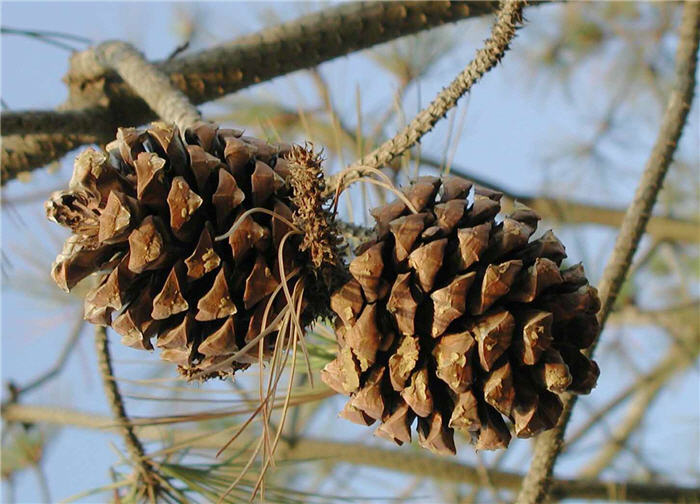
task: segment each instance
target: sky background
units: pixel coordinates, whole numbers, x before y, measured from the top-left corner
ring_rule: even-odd
[[[620,142],[603,145],[613,167],[589,163],[574,170],[565,162],[551,162],[546,159],[567,145],[563,140],[590,136],[596,128],[593,119],[608,105],[596,86],[610,70],[598,65],[580,69],[581,77],[572,89],[566,89],[546,74],[527,67],[525,46],[544,36],[553,11],[544,8],[528,9],[528,25],[500,67],[488,74],[458,106],[457,118],[466,113],[453,163],[513,191],[571,196],[578,200],[623,208],[632,196],[636,180],[655,137],[633,120],[619,129]],[[79,313],[82,305],[49,282],[49,267],[65,234],[44,218],[43,200],[49,192],[66,185],[71,172],[72,155],[65,158],[56,169],[35,171],[30,183],[12,182],[3,188],[2,237],[3,265],[2,310],[2,379],[25,383],[52,365]],[[96,40],[121,39],[135,44],[151,59],[165,59],[182,41],[180,12],[191,8],[184,4],[127,2],[73,3],[2,2],[1,21],[4,27],[63,31]],[[697,483],[699,387],[697,370],[675,379],[649,412],[646,423],[654,427],[643,430],[644,453],[655,468],[671,474],[677,467],[679,480]],[[56,108],[67,96],[61,78],[68,69],[68,52],[29,38],[8,35],[1,38],[2,99],[9,109]],[[86,430],[65,429],[49,443],[45,466],[54,501],[106,483],[122,442],[117,437]],[[389,101],[394,90],[390,76],[362,53],[324,64],[320,69],[330,84],[339,113],[354,123],[357,89],[361,92],[363,114],[375,114]],[[261,3],[202,3],[197,11],[207,30],[193,41],[192,51],[258,30],[269,19],[290,19],[319,8],[319,4]],[[91,329],[86,327],[64,372],[51,385],[26,397],[26,403],[71,407],[100,414],[108,414],[95,364]],[[647,370],[664,351],[667,339],[661,332],[643,327],[623,334],[635,366],[622,366],[605,352],[613,329],[605,333],[597,356],[603,372],[595,394],[578,402],[575,424],[636,377],[630,369]],[[465,39],[408,92],[405,111],[409,115],[435,95],[471,57],[490,29],[487,20],[467,21],[449,29],[465,33]],[[567,247],[571,264],[582,260],[593,283],[598,280],[614,240],[614,230],[594,226],[554,229]],[[307,77],[299,73],[245,90],[239,96],[277,96],[292,105],[316,100]],[[152,376],[161,365],[156,356],[121,347],[115,337],[112,344],[117,376]],[[16,493],[19,502],[40,502],[35,475],[27,471],[17,480]],[[698,160],[699,123],[696,103],[681,148],[693,159]],[[440,158],[445,148],[446,120],[423,141],[423,150]],[[374,478],[358,493],[383,496],[383,485],[397,483],[397,477],[365,469]],[[515,440],[505,468],[523,470],[527,461],[527,443]],[[366,440],[367,431],[347,422],[329,423],[335,436]],[[131,398],[126,405],[131,415],[146,414],[163,405]],[[623,453],[613,467],[634,472],[635,456]],[[571,475],[579,459],[565,456],[558,468],[562,476]],[[203,106],[205,116],[225,110],[230,102]],[[126,396],[145,393],[138,385],[122,383]],[[474,462],[473,450],[463,445],[459,459]],[[329,401],[328,418],[333,419],[342,402]],[[18,206],[6,203],[29,195],[35,202]],[[595,453],[595,435],[581,454]],[[648,304],[664,303],[649,292]],[[222,384],[206,384],[207,388],[227,390]],[[338,160],[328,160],[337,170]],[[619,414],[607,418],[613,424]],[[616,476],[615,468],[604,475]],[[426,497],[439,503],[437,495]],[[167,404],[176,412],[180,406]]]

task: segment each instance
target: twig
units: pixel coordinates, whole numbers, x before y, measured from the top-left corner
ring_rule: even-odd
[[[449,86],[443,89],[429,105],[418,113],[405,128],[372,152],[330,179],[328,185],[332,189],[367,175],[365,167],[376,169],[387,164],[413,146],[443,118],[482,76],[500,62],[522,22],[522,12],[525,2],[520,0],[507,0],[502,3],[490,37],[463,71],[453,80]]]
[[[629,438],[638,428],[648,410],[651,403],[656,399],[663,388],[671,378],[683,372],[694,363],[700,351],[698,343],[698,322],[689,324],[680,322],[676,328],[667,327],[668,332],[673,331],[677,333],[675,340],[663,361],[642,381],[632,397],[632,401],[624,418],[617,425],[614,431],[598,453],[590,460],[580,472],[581,478],[592,479],[598,477],[603,470],[610,465],[626,445]],[[697,304],[695,304],[692,318],[697,320]]]
[[[252,85],[401,37],[463,19],[480,16],[494,11],[498,3],[479,1],[456,2],[404,1],[395,2],[347,3],[273,27],[266,27],[258,33],[246,36],[220,46],[155,64],[196,106]],[[154,118],[145,103],[120,79],[100,65],[93,51],[89,50],[74,55],[66,78],[70,93],[69,99],[61,108],[65,110],[81,111],[92,117],[98,116],[112,125],[109,132],[102,132],[96,140],[82,140],[73,147],[90,143],[105,143],[111,140],[117,127],[142,124]],[[32,135],[26,135],[27,145],[14,145],[13,150],[23,152],[27,161],[20,166],[15,163],[24,159],[6,155],[4,143],[2,158],[3,184],[19,172],[38,168],[62,156],[67,150],[44,153]],[[58,124],[48,118],[41,126],[43,135],[52,134],[53,145],[67,143],[59,137],[71,134],[59,112],[55,112]],[[2,130],[6,115],[2,115]]]
[[[644,374],[623,390],[591,416],[568,438],[563,449],[565,451],[576,443],[607,415],[630,398],[648,389],[659,388],[669,381],[670,379],[684,371],[693,360],[688,361],[686,357],[696,357],[699,350],[697,345],[692,346],[694,351],[689,354],[686,348],[675,344],[650,372]]]
[[[154,467],[146,457],[143,447],[128,417],[116,382],[114,378],[106,328],[100,326],[95,326],[95,340],[99,369],[103,383],[104,391],[114,418],[119,427],[132,463],[135,465],[141,479],[148,489],[148,494],[152,496],[154,501],[158,489],[157,478]]]
[[[19,177],[21,174],[60,158],[72,150],[84,144],[98,143],[102,137],[96,127],[95,132],[82,134],[35,134],[23,136],[18,135],[2,136],[2,152],[0,160],[1,171],[0,176],[0,184]]]
[[[613,306],[631,263],[670,164],[687,118],[694,92],[698,45],[700,34],[700,3],[688,1],[684,6],[676,55],[675,82],[668,101],[658,136],[646,165],[633,200],[626,213],[611,256],[604,271],[599,287],[602,308],[598,315],[602,329]],[[547,496],[555,462],[562,448],[564,432],[576,400],[574,396],[566,396],[564,400],[564,411],[557,427],[540,435],[537,440],[528,474],[525,478],[517,501],[523,504],[543,502]],[[596,346],[595,342],[588,351],[590,356]]]
[[[280,451],[280,459],[295,460],[320,460],[327,467],[332,463],[343,463],[370,466],[447,482],[479,484],[480,478],[475,467],[450,460],[417,453],[406,453],[398,457],[396,450],[347,442],[319,439],[299,438],[291,448],[285,440],[280,441],[286,445]],[[700,499],[700,488],[685,487],[667,484],[622,482],[591,480],[555,479],[552,485],[552,496],[557,499],[572,498],[605,500],[615,498],[631,502],[663,501],[668,502],[693,502]],[[117,430],[110,418],[72,410],[39,406],[15,404],[10,406],[4,415],[6,421],[44,423],[91,429],[103,429]],[[189,445],[194,448],[217,450],[229,437],[226,432],[202,438],[202,431],[185,429],[164,430],[160,427],[145,426],[134,428],[141,438],[157,441],[167,439],[174,444],[197,438]],[[514,472],[490,470],[489,474],[495,486],[515,492],[520,486],[522,476]]]
[[[129,44],[121,41],[109,41],[101,44],[95,48],[95,53],[99,62],[106,67],[115,70],[120,76],[149,106],[158,116],[168,122],[176,124],[182,132],[188,127],[201,119],[201,114],[190,102],[187,96],[173,85],[167,75],[153,65],[146,61],[142,54]]]
[[[80,335],[85,322],[82,317],[82,311],[78,319],[73,327],[69,336],[64,343],[61,351],[55,363],[41,375],[30,382],[23,386],[14,386],[14,399],[41,386],[58,375],[61,372],[73,350],[75,350],[77,341]]]

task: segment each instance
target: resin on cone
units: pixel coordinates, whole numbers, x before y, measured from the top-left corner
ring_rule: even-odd
[[[85,318],[94,324],[111,325],[122,337],[123,344],[142,349],[159,348],[161,358],[175,363],[185,377],[226,376],[258,360],[258,344],[243,353],[243,347],[271,325],[286,302],[281,280],[295,270],[301,271],[286,283],[291,293],[313,259],[302,244],[307,235],[289,234],[290,225],[305,217],[294,205],[293,182],[318,175],[320,158],[302,148],[285,145],[272,145],[236,130],[219,128],[209,123],[198,123],[181,137],[177,128],[157,121],[147,129],[120,128],[116,139],[103,152],[90,149],[78,155],[68,190],[54,193],[46,205],[48,218],[73,230],[52,268],[52,278],[66,291],[94,272],[100,280],[85,298]],[[265,354],[274,346],[276,332],[270,330],[263,343]],[[300,173],[296,162],[311,163],[310,174]],[[325,248],[323,259],[335,259]],[[281,255],[278,248],[284,239],[285,247]],[[325,215],[319,206],[316,214]],[[226,239],[215,240],[226,233]]]
[[[532,241],[540,217],[528,208],[518,204],[512,214],[499,217],[501,193],[478,187],[461,178],[449,176],[442,179],[424,176],[402,191],[410,205],[400,199],[371,211],[376,221],[376,239],[361,246],[349,268],[352,278],[331,296],[331,306],[337,315],[338,356],[322,370],[322,380],[337,392],[351,396],[340,416],[362,425],[378,424],[374,434],[400,444],[410,442],[413,424],[420,445],[436,453],[455,454],[454,429],[460,430],[480,449],[507,448],[512,434],[525,439],[555,426],[563,409],[558,394],[565,392],[587,394],[596,384],[599,368],[581,352],[591,344],[598,331],[596,316],[600,306],[595,288],[588,284],[581,265],[560,269],[566,254],[563,246],[550,230]]]

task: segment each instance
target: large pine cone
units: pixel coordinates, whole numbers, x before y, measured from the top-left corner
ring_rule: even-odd
[[[231,359],[241,348],[260,334],[262,325],[270,325],[285,304],[278,258],[279,245],[291,227],[269,211],[291,222],[299,222],[293,210],[290,179],[292,159],[319,160],[302,148],[269,144],[232,129],[221,129],[203,122],[186,131],[183,141],[177,128],[158,122],[145,131],[122,127],[104,153],[89,149],[78,156],[68,190],[54,193],[46,205],[49,218],[73,230],[52,268],[52,278],[66,291],[93,272],[101,272],[101,281],[85,298],[85,318],[93,323],[112,326],[121,335],[124,345],[151,350],[154,336],[162,358],[176,363],[183,376],[202,378],[228,375],[257,359],[257,344],[250,352]],[[303,237],[297,235],[287,238],[283,258],[285,275],[307,266],[309,258],[298,250]],[[235,229],[226,240],[216,241],[215,237],[227,232],[236,222]],[[291,293],[302,274],[298,274],[287,283]],[[274,343],[275,332],[266,337],[267,352]],[[252,208],[266,209],[269,213],[245,213]]]
[[[437,453],[455,453],[454,428],[468,434],[477,449],[506,448],[511,438],[506,418],[516,436],[526,438],[553,427],[562,413],[561,392],[588,393],[596,385],[599,367],[580,352],[591,344],[599,329],[595,316],[600,306],[596,290],[588,284],[581,265],[559,270],[566,250],[550,231],[528,244],[540,218],[531,210],[519,205],[512,214],[497,220],[502,194],[477,187],[469,203],[472,184],[458,177],[423,177],[402,192],[414,209],[410,209],[402,198],[372,212],[376,222],[377,239],[362,246],[349,268],[353,278],[331,297],[331,307],[337,314],[338,356],[322,370],[322,380],[337,392],[351,396],[340,416],[364,426],[381,421],[374,434],[401,444],[411,440],[411,424],[417,415],[419,444]]]

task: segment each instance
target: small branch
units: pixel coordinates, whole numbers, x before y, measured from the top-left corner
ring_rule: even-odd
[[[280,460],[318,460],[327,466],[331,463],[344,463],[375,467],[452,483],[480,484],[480,478],[477,469],[471,466],[450,460],[417,453],[400,454],[398,450],[345,442],[319,439],[299,438],[291,447],[284,439],[280,442],[285,444],[279,452]],[[600,500],[616,499],[631,502],[661,501],[666,502],[693,502],[700,499],[700,488],[683,487],[670,484],[642,483],[589,480],[555,479],[552,485],[552,497],[558,499],[572,498]],[[100,430],[118,430],[109,418],[73,410],[29,405],[14,404],[9,406],[4,414],[4,420],[14,422],[42,423]],[[174,445],[187,442],[193,448],[217,450],[231,437],[228,433],[222,433],[204,437],[201,430],[177,429],[166,429],[154,426],[135,427],[140,438],[155,441],[167,440]],[[512,472],[490,470],[489,475],[496,487],[515,492],[520,486],[522,476]]]
[[[119,41],[109,41],[101,44],[95,48],[95,53],[99,62],[106,67],[115,70],[120,76],[149,106],[158,116],[167,122],[176,124],[182,133],[188,127],[201,119],[201,114],[190,102],[187,96],[174,87],[167,75],[153,65],[146,61],[142,54],[129,44]]]
[[[2,127],[3,143],[9,135],[25,135],[50,134],[104,136],[114,134],[113,121],[109,110],[104,107],[93,107],[88,109],[58,111],[48,110],[15,110],[2,112]]]
[[[659,389],[666,383],[674,377],[686,370],[700,351],[700,347],[696,344],[682,345],[673,344],[666,354],[651,371],[643,375],[623,390],[591,416],[568,438],[563,449],[567,450],[576,443],[607,415],[630,398],[643,393],[643,391],[655,388]],[[609,320],[608,325],[613,321]],[[690,354],[687,347],[690,347]]]
[[[698,46],[700,35],[700,3],[689,1],[684,6],[676,55],[675,82],[669,98],[657,139],[645,167],[633,200],[626,213],[611,256],[607,264],[598,288],[602,306],[598,316],[602,330],[619,292],[642,236],[683,130],[693,97]],[[538,436],[528,474],[525,478],[517,502],[524,504],[543,502],[547,497],[555,462],[562,448],[564,432],[576,399],[570,395],[564,398],[564,411],[557,427]],[[595,342],[588,351],[590,356],[595,348]]]
[[[114,418],[119,427],[132,463],[134,464],[143,482],[149,490],[149,495],[155,495],[158,487],[157,478],[154,467],[146,457],[142,444],[136,435],[133,427],[127,415],[117,383],[114,379],[108,340],[106,328],[100,326],[95,326],[95,341],[98,359],[99,370],[102,378],[104,391]]]
[[[478,1],[461,2],[407,1],[363,3],[350,2],[290,21],[203,51],[155,64],[196,106],[255,84],[392,40],[449,23],[494,12],[498,3]],[[71,67],[65,78],[70,94],[69,100],[60,108],[64,111],[80,111],[90,116],[100,116],[100,122],[108,122],[110,127],[95,138],[64,138],[56,133],[65,129],[69,137],[72,129],[60,124],[66,120],[62,112],[47,111],[46,121],[41,124],[35,122],[36,134],[57,135],[51,138],[52,145],[72,143],[71,149],[85,144],[110,142],[118,126],[135,126],[154,119],[154,115],[128,85],[101,65],[92,49],[75,54],[71,59]],[[24,153],[24,157],[7,156],[3,144],[2,167],[2,183],[16,177],[17,173],[38,168],[64,155],[68,150],[54,149],[48,153],[41,149],[40,143],[47,143],[46,136],[36,140],[34,133],[23,137],[27,145],[14,144],[13,149]],[[15,127],[7,131],[24,133]],[[14,117],[15,125],[23,120]],[[2,130],[6,128],[2,114]]]
[[[690,306],[692,311],[690,323],[686,323],[682,320],[678,320],[678,326],[673,328],[667,327],[668,332],[675,332],[676,336],[665,358],[658,364],[654,370],[643,378],[635,392],[624,419],[617,423],[615,429],[597,454],[585,466],[580,473],[581,478],[590,479],[598,477],[602,471],[610,465],[625,447],[629,439],[637,430],[649,410],[650,405],[657,397],[669,380],[692,366],[700,351],[698,343],[697,302]],[[683,309],[679,311],[675,310],[677,314],[683,314]],[[667,325],[666,321],[660,321],[661,324]],[[654,317],[653,311],[649,316]]]
[[[454,79],[450,85],[439,93],[429,106],[419,112],[405,128],[372,152],[346,169],[334,179],[329,179],[329,187],[334,189],[340,185],[345,185],[365,175],[365,167],[376,169],[387,164],[413,146],[444,117],[483,75],[499,63],[510,45],[522,21],[522,12],[525,2],[520,0],[505,0],[501,5],[490,37],[463,71]]]
[[[17,178],[23,173],[29,172],[39,166],[43,166],[62,157],[72,150],[82,145],[99,142],[100,135],[96,132],[89,134],[39,134],[22,136],[14,135],[2,137],[2,151],[0,159],[1,170],[0,175],[0,184],[4,184],[8,181]]]
[[[35,389],[40,387],[58,375],[62,370],[71,354],[77,347],[77,342],[84,325],[84,321],[81,312],[69,336],[64,343],[61,351],[54,365],[38,377],[23,386],[13,386],[14,390],[14,399],[18,399],[22,395]]]

